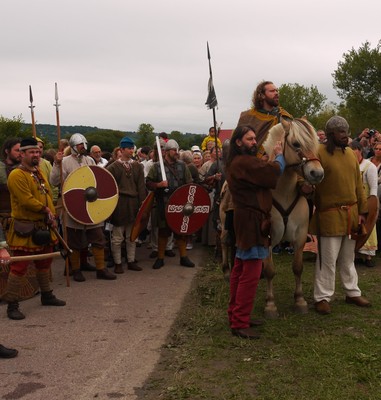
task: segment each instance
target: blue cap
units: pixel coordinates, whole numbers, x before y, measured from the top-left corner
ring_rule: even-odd
[[[120,147],[123,148],[132,148],[134,147],[134,143],[132,139],[126,136],[120,142]]]

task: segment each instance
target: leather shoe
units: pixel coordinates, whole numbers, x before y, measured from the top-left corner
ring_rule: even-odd
[[[158,257],[152,267],[154,269],[159,269],[164,266],[164,260],[159,258]]]
[[[86,280],[81,271],[82,270],[74,270],[72,276],[73,276],[73,280],[77,282],[84,282]]]
[[[128,262],[127,265],[128,270],[137,271],[142,271],[142,268],[135,262]]]
[[[252,319],[249,321],[250,327],[258,327],[264,325],[264,321],[262,320],[256,319]]]
[[[315,308],[316,312],[322,315],[326,315],[331,313],[331,308],[329,302],[325,300],[320,301],[315,303]]]
[[[83,271],[92,271],[92,272],[96,271],[96,267],[91,264],[87,262],[87,263],[82,264],[80,265],[80,269]]]
[[[250,327],[249,328],[233,329],[231,329],[232,334],[235,336],[245,339],[259,339],[261,335]]]
[[[96,271],[96,277],[97,279],[110,280],[114,280],[117,278],[116,275],[115,275],[108,271],[109,270],[105,268]]]
[[[8,304],[7,311],[7,315],[9,319],[16,320],[20,320],[25,319],[25,315],[19,310],[19,304],[16,300],[15,302],[9,302]]]
[[[0,358],[13,358],[17,356],[18,352],[18,350],[14,349],[7,348],[4,346],[0,344]]]
[[[51,291],[45,292],[41,292],[41,304],[45,306],[65,306],[66,304],[67,303],[63,300],[58,299],[54,294],[53,296],[52,289]]]
[[[123,274],[124,272],[122,264],[121,263],[119,264],[115,264],[114,271],[115,274]]]
[[[192,268],[196,266],[195,265],[188,257],[180,257],[180,265],[186,267]]]
[[[157,258],[158,256],[158,251],[152,251],[149,256],[151,258]]]
[[[354,304],[360,307],[370,307],[371,305],[371,304],[365,297],[361,296],[352,297],[346,296],[345,301],[346,303],[350,304]]]
[[[171,257],[175,257],[177,255],[172,251],[174,250],[165,250],[165,256]]]

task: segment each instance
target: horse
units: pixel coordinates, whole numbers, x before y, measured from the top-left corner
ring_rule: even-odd
[[[292,266],[295,279],[294,304],[295,311],[303,314],[308,312],[308,305],[303,295],[301,277],[303,270],[303,250],[307,237],[310,212],[306,197],[301,194],[299,190],[301,179],[312,186],[321,182],[324,176],[324,171],[317,156],[318,140],[315,130],[307,120],[297,118],[291,121],[282,120],[270,129],[262,144],[267,154],[271,154],[276,141],[283,141],[283,154],[286,164],[285,170],[278,180],[276,187],[272,192],[273,202],[271,213],[272,224],[271,229],[271,245],[269,257],[263,260],[263,272],[267,282],[266,298],[264,314],[266,318],[275,318],[279,316],[274,298],[273,281],[275,271],[271,248],[283,241],[287,241],[292,244],[294,251]],[[220,204],[221,225],[225,227],[222,223],[224,212],[229,206],[229,194],[227,189]],[[227,278],[228,253],[227,249],[223,249],[223,258],[222,267]],[[222,233],[224,239],[221,240],[224,247],[226,241],[227,233],[225,229]]]
[[[271,235],[272,247],[284,240],[292,244],[294,251],[292,266],[295,279],[294,304],[295,311],[301,313],[308,313],[308,304],[304,298],[301,279],[303,268],[303,249],[307,238],[310,212],[306,197],[300,193],[298,181],[300,177],[312,186],[321,182],[324,177],[324,171],[317,156],[318,141],[316,133],[311,124],[306,119],[295,119],[290,122],[285,120],[271,128],[263,144],[266,153],[270,154],[276,142],[280,140],[284,143],[283,153],[286,163],[285,171],[278,180],[276,187],[272,192],[273,198],[273,206],[271,212],[272,224]],[[265,307],[265,317],[274,318],[278,316],[277,308],[274,300],[273,281],[275,274],[273,258],[270,250],[270,256],[264,260],[264,272],[267,282],[267,289]]]

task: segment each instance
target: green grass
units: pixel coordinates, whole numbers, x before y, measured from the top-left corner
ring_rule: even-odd
[[[181,312],[162,351],[162,357],[155,371],[139,394],[140,399],[180,400],[184,399],[233,400],[292,400],[297,399],[320,400],[371,400],[381,399],[381,259],[376,268],[359,268],[359,285],[363,292],[373,303],[373,308],[363,309],[344,303],[344,294],[338,281],[335,299],[332,303],[332,314],[325,316],[318,315],[312,308],[312,289],[314,262],[306,258],[303,279],[305,297],[311,307],[307,315],[294,314],[293,299],[294,281],[291,270],[291,255],[279,255],[274,258],[278,266],[274,286],[277,305],[280,316],[275,320],[268,320],[260,329],[262,336],[260,340],[249,341],[233,337],[229,330],[226,313],[229,291],[218,266],[212,262],[207,263],[195,280],[192,290],[186,299]],[[256,317],[263,315],[266,282],[262,280],[258,288],[254,311]]]

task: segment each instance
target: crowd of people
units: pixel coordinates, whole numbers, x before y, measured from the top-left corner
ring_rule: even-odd
[[[111,154],[103,152],[97,144],[88,149],[86,137],[78,133],[60,142],[58,150],[44,151],[44,142],[39,138],[9,138],[3,143],[0,167],[0,216],[6,239],[1,241],[0,256],[4,263],[10,261],[5,249],[5,241],[13,255],[21,256],[21,261],[12,262],[9,267],[7,286],[2,298],[7,304],[7,317],[16,321],[26,318],[19,308],[21,280],[25,275],[30,261],[22,257],[32,256],[36,270],[36,276],[43,306],[65,306],[65,301],[56,298],[50,286],[50,278],[52,259],[49,255],[62,239],[58,232],[64,226],[68,246],[72,250],[67,271],[75,282],[85,282],[84,270],[95,272],[97,279],[113,280],[126,271],[122,264],[125,257],[127,271],[141,271],[145,266],[139,264],[136,257],[137,247],[144,243],[152,249],[150,258],[155,259],[151,268],[158,270],[165,266],[165,257],[175,257],[174,242],[178,248],[180,266],[190,268],[196,266],[188,255],[195,239],[215,247],[218,259],[220,222],[219,207],[221,187],[226,178],[231,192],[234,206],[234,224],[237,249],[230,281],[230,299],[228,313],[232,334],[243,338],[252,339],[260,337],[254,327],[261,323],[250,318],[264,258],[268,257],[271,244],[263,215],[268,216],[271,206],[271,191],[285,167],[282,142],[277,143],[272,154],[265,154],[262,144],[270,128],[284,119],[294,118],[279,105],[279,91],[271,81],[264,81],[259,84],[254,93],[252,109],[241,113],[237,126],[232,135],[229,148],[224,150],[215,127],[210,127],[208,135],[201,144],[181,150],[177,142],[164,133],[160,134],[159,149],[156,143],[138,149],[130,137],[125,136]],[[321,314],[331,313],[330,302],[334,293],[336,267],[340,272],[347,302],[362,307],[370,307],[370,303],[360,292],[355,264],[361,262],[369,267],[373,266],[377,247],[377,234],[376,230],[355,256],[355,243],[351,235],[365,219],[368,212],[367,197],[379,196],[378,187],[381,178],[381,133],[366,129],[350,143],[348,122],[343,118],[336,116],[328,120],[325,130],[316,132],[320,144],[318,156],[326,173],[323,183],[316,187],[314,195],[314,212],[311,223],[311,230],[319,239],[321,252],[317,257],[315,274],[314,297],[316,311]],[[119,190],[119,198],[115,209],[107,220],[97,224],[85,224],[71,217],[62,207],[60,191],[68,176],[82,166],[97,166],[107,169],[113,175]],[[207,223],[197,235],[185,236],[171,232],[165,217],[165,207],[171,194],[178,188],[192,182],[203,185],[210,195],[212,207]],[[129,239],[138,211],[148,192],[154,192],[154,201],[148,226],[134,242]],[[0,357],[11,357],[17,355],[17,351],[0,346]],[[94,256],[94,266],[89,263],[89,252]],[[162,165],[158,162],[160,154],[164,160]]]

